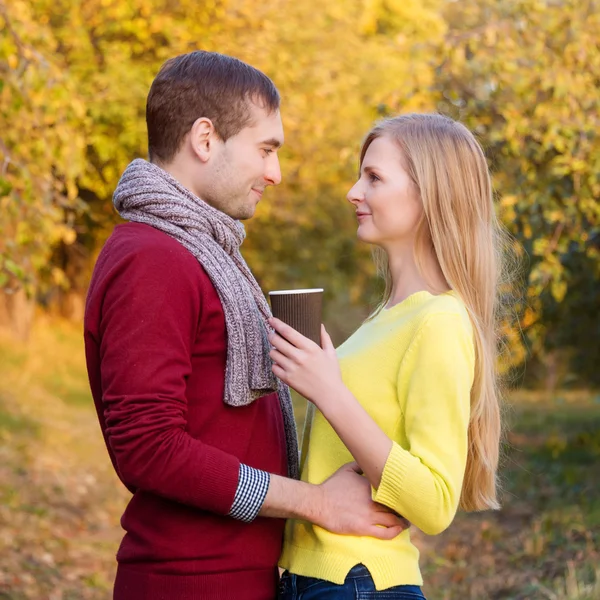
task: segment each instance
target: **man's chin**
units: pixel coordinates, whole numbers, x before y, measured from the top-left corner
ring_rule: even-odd
[[[238,212],[237,216],[233,217],[238,220],[242,221],[251,219],[255,214],[256,210],[256,206],[248,206],[250,207],[245,207]]]

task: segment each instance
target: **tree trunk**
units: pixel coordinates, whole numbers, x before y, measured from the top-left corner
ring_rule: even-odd
[[[8,332],[15,337],[20,340],[26,341],[30,333],[33,320],[35,304],[34,299],[28,297],[24,289],[22,288],[10,293],[0,289],[0,328]]]
[[[71,321],[78,322],[83,322],[85,306],[85,292],[81,291],[70,290],[59,294],[58,302],[59,312],[60,316]]]

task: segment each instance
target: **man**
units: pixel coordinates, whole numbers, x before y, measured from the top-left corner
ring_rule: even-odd
[[[117,555],[118,567],[114,593],[115,600],[266,600],[276,596],[277,570],[285,517],[309,520],[334,532],[392,538],[402,530],[402,522],[371,501],[370,486],[348,465],[318,487],[296,480],[298,455],[289,391],[272,376],[266,324],[270,309],[239,251],[245,233],[239,220],[251,218],[267,186],[279,184],[281,176],[277,152],[284,140],[277,89],[264,74],[236,59],[215,53],[195,52],[166,61],[152,85],[146,102],[150,161],[134,160],[125,171],[114,194],[115,207],[129,223],[117,226],[98,258],[88,295],[85,319],[86,356],[91,387],[102,430],[115,471],[133,495],[121,520],[125,535]]]

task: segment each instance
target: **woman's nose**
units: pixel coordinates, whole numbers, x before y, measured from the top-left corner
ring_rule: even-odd
[[[347,194],[347,200],[351,203],[355,205],[363,200],[364,195],[361,190],[360,182],[357,182],[349,191]]]

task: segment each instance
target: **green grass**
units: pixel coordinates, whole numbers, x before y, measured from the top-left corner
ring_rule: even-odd
[[[600,497],[598,482],[600,478],[600,405],[590,393],[571,401],[537,396],[535,403],[526,395],[514,394],[508,417],[508,432],[501,475],[503,490],[503,509],[496,513],[460,514],[448,531],[436,538],[424,538],[426,591],[431,600],[475,599],[532,600],[542,599],[573,600],[600,600],[600,581],[597,566],[600,561]]]
[[[14,413],[8,410],[4,407],[2,398],[0,396],[0,440],[4,439],[11,434],[37,436],[39,432],[39,427],[37,422],[31,419]]]

